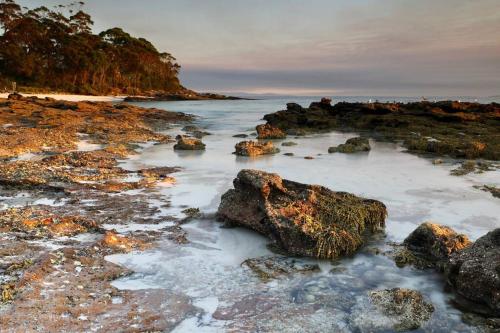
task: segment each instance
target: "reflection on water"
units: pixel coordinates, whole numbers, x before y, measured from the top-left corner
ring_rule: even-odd
[[[456,331],[470,332],[475,330],[460,322],[460,313],[449,304],[449,295],[444,293],[441,279],[432,272],[406,268],[400,269],[387,257],[374,254],[371,248],[388,249],[387,241],[401,241],[421,222],[431,220],[450,226],[474,239],[500,225],[498,199],[472,187],[483,183],[500,184],[500,172],[462,177],[449,176],[452,165],[446,164],[435,166],[428,160],[405,153],[395,144],[371,142],[373,150],[367,154],[327,154],[328,147],[342,143],[356,133],[333,133],[286,139],[296,142],[297,146],[283,147],[276,141],[282,152],[276,155],[256,158],[237,157],[232,154],[235,144],[242,140],[231,136],[240,133],[251,134],[263,115],[283,107],[285,100],[259,101],[214,101],[147,103],[152,106],[199,115],[196,124],[213,134],[202,138],[208,149],[204,152],[175,152],[170,144],[147,146],[138,157],[124,163],[127,168],[135,169],[147,166],[180,166],[184,170],[176,174],[177,184],[171,187],[160,187],[159,191],[170,199],[172,206],[167,213],[180,217],[183,207],[200,207],[204,213],[215,213],[221,194],[232,187],[232,181],[238,171],[244,168],[260,169],[278,173],[284,178],[306,183],[316,183],[330,188],[380,200],[387,205],[389,214],[385,238],[375,240],[356,256],[333,262],[319,261],[321,272],[301,274],[265,282],[260,280],[247,268],[240,265],[245,259],[271,254],[266,247],[267,239],[244,229],[225,229],[213,220],[195,221],[183,226],[191,243],[180,246],[165,239],[157,249],[145,252],[110,256],[109,260],[129,267],[138,273],[115,282],[116,287],[128,289],[165,288],[187,294],[201,310],[199,315],[185,320],[178,328],[178,332],[217,332],[225,330],[303,332],[337,331],[341,332],[390,330],[392,324],[372,309],[368,299],[368,292],[375,289],[401,287],[417,289],[432,301],[437,310],[422,331]],[[179,127],[168,131],[173,134],[181,133]],[[295,157],[283,156],[285,152],[293,152]],[[306,106],[311,100],[298,100]],[[303,156],[313,156],[314,160],[305,160]],[[316,262],[311,259],[298,259],[307,262]]]

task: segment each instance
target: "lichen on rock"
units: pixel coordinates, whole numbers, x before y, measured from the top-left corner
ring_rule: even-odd
[[[177,142],[174,146],[175,151],[176,150],[205,150],[206,145],[199,139],[195,138],[192,138],[184,136],[178,136],[177,138]]]
[[[405,331],[418,329],[426,322],[430,319],[434,310],[434,306],[430,303],[424,300],[422,294],[417,291],[403,288],[395,288],[393,289],[379,290],[371,292],[370,295],[371,302],[385,315],[391,318],[395,321],[393,329],[397,331]]]
[[[266,142],[246,141],[242,141],[235,145],[235,154],[242,156],[255,156],[280,153],[280,150],[277,148],[275,148],[272,142]]]
[[[446,226],[441,225],[434,223],[424,222],[406,238],[403,243],[404,248],[396,255],[395,260],[399,267],[407,264],[411,264],[419,268],[434,267],[439,264],[445,262],[452,254],[462,250],[471,245],[471,242],[466,235],[456,233],[454,230]]]
[[[223,195],[218,211],[219,219],[233,224],[247,227],[267,236],[290,254],[323,258],[333,258],[354,253],[363,243],[364,234],[380,231],[384,226],[387,213],[385,205],[379,201],[361,198],[347,192],[335,192],[318,185],[307,185],[282,179],[279,175],[256,170],[241,170],[234,182],[234,187]]]
[[[264,124],[256,126],[256,130],[258,134],[258,139],[282,139],[286,138],[286,133],[285,133],[280,129],[276,127],[274,127],[268,124]]]

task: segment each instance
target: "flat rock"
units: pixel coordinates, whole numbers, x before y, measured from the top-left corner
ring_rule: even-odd
[[[318,271],[321,270],[317,264],[308,264],[302,263],[292,258],[281,256],[265,256],[263,257],[253,258],[245,260],[242,264],[242,266],[246,266],[252,270],[257,276],[263,280],[267,280],[279,278],[280,276],[284,276],[296,273],[302,273]]]
[[[364,233],[371,233],[381,230],[385,225],[385,220],[387,213],[385,205],[379,201],[361,198],[345,192],[335,192],[318,185],[308,185],[282,179],[279,175],[256,170],[241,170],[233,183],[235,187],[223,195],[218,211],[218,218],[230,224],[238,225],[250,228],[268,237],[278,245],[292,255],[310,256],[324,258],[335,258],[340,256],[354,253],[363,243]]]

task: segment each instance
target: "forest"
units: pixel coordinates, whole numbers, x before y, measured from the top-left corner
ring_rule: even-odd
[[[0,0],[0,89],[11,89],[13,81],[19,87],[28,87],[32,89],[88,94],[137,94],[154,91],[165,92],[175,92],[182,89],[178,77],[180,67],[173,56],[169,53],[158,51],[151,42],[143,38],[136,38],[119,28],[113,28],[94,35],[92,31],[93,22],[91,16],[83,10],[84,2],[76,2],[66,5],[59,5],[50,9],[44,6],[33,8],[22,7],[13,0]]]

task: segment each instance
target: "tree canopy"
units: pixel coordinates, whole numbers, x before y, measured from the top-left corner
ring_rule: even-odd
[[[13,0],[0,0],[0,82],[15,81],[20,85],[78,93],[118,93],[135,94],[147,91],[158,91],[173,92],[181,88],[178,78],[180,68],[172,54],[158,51],[147,39],[134,37],[119,28],[113,28],[96,35],[92,33],[93,22],[91,16],[82,10],[84,2],[75,2],[68,5],[60,5],[51,10],[44,6],[32,9],[22,7]]]

